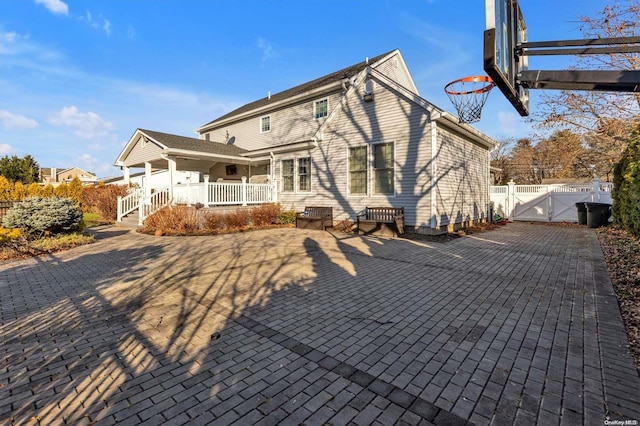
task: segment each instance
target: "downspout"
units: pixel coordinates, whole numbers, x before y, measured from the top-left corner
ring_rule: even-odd
[[[430,202],[431,206],[430,211],[430,226],[432,230],[435,230],[438,225],[437,214],[437,178],[438,180],[437,171],[437,124],[435,120],[433,120],[432,114],[430,114],[431,128],[431,181],[432,183],[430,193]]]

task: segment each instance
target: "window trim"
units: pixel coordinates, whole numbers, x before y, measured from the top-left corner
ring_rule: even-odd
[[[312,192],[312,159],[311,155],[307,155],[309,156],[304,156],[296,157],[296,174],[295,172],[296,184],[295,188],[297,193],[308,193]],[[300,183],[301,179],[299,178],[303,175],[300,174],[300,160],[304,159],[309,159],[308,166],[309,170],[307,175],[309,183],[308,185],[309,189],[305,190],[300,189]]]
[[[328,117],[329,112],[329,108],[328,97],[325,97],[325,98],[314,100],[313,105],[313,116],[315,120],[319,120]],[[317,108],[317,104],[324,101],[325,103],[326,101],[326,108],[325,115],[318,117]]]
[[[280,178],[280,192],[284,194],[308,194],[313,192],[313,159],[311,153],[307,153],[309,154],[284,157],[279,159],[280,163],[280,168],[279,172]],[[300,182],[299,165],[299,160],[304,159],[309,158],[309,172],[308,176],[309,182],[309,190],[300,190],[299,186]],[[293,161],[293,191],[284,190],[284,173],[283,175],[284,168],[282,164],[285,161]]]
[[[261,116],[259,120],[259,129],[261,134],[270,132],[272,127],[271,124],[271,115],[269,114],[267,115]],[[267,130],[263,130],[263,119],[266,119],[264,118],[268,118],[269,124],[269,129]]]
[[[296,193],[296,159],[297,158],[293,157],[280,158],[280,182],[281,180],[280,188],[280,192],[287,194],[292,194]],[[292,184],[293,182],[292,190],[284,190],[284,170],[283,163],[286,161],[293,161],[293,172],[292,177],[293,179]]]
[[[369,170],[370,168],[370,151],[369,145],[348,146],[347,149],[347,190],[346,192],[348,197],[365,197],[369,196],[370,192],[369,184],[370,176]],[[364,171],[366,175],[365,178],[365,184],[364,193],[353,193],[351,190],[351,149],[355,148],[365,148],[366,151],[365,156],[365,167]]]
[[[396,163],[396,145],[395,141],[380,141],[382,142],[371,143],[370,155],[371,181],[371,185],[370,189],[371,193],[371,197],[396,197],[396,184],[397,180],[396,171],[397,170]],[[392,153],[393,175],[393,191],[389,193],[376,193],[375,190],[375,145],[383,145],[385,144],[391,144],[393,148]]]

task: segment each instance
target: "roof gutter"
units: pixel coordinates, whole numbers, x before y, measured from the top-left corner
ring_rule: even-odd
[[[173,156],[181,158],[194,159],[207,159],[228,160],[229,162],[246,163],[248,164],[251,160],[245,157],[233,155],[229,155],[209,153],[204,153],[199,151],[195,151],[176,149],[168,148],[163,150],[161,154],[163,158],[168,158],[169,156]]]
[[[489,149],[495,148],[498,144],[496,141],[466,123],[460,123],[456,117],[446,111],[442,111],[433,115],[433,120],[437,121],[446,126],[453,128],[467,136],[474,141]]]
[[[242,154],[243,156],[252,158],[255,156],[261,156],[273,154],[290,152],[303,150],[306,149],[312,149],[317,147],[317,142],[313,140],[306,141],[296,142],[292,143],[278,146],[266,148],[261,149],[252,151]]]

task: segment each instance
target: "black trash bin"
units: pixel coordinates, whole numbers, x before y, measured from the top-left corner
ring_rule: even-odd
[[[587,225],[587,209],[585,205],[585,202],[580,202],[575,204],[577,210],[578,224],[581,225]]]
[[[596,228],[602,226],[606,226],[611,215],[611,205],[603,203],[592,203],[584,203],[587,211],[587,226],[590,228]]]

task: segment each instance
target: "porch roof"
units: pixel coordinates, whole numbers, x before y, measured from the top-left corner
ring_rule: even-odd
[[[137,129],[117,158],[115,164],[116,166],[143,167],[146,160],[155,165],[159,161],[164,163],[167,156],[181,156],[196,159],[243,163],[252,161],[245,156],[248,151],[239,147],[222,143],[160,132],[144,129]],[[134,148],[141,138],[156,145],[159,148],[153,158],[132,161],[128,158]]]

